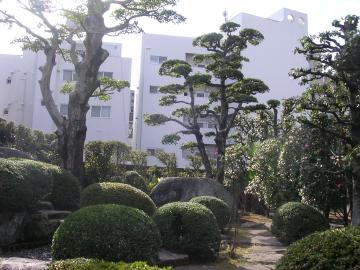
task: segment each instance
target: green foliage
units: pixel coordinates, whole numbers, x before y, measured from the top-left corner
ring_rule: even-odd
[[[288,244],[298,240],[314,232],[319,231],[325,230],[329,228],[329,224],[325,217],[315,208],[311,206],[304,204],[296,202],[290,202],[281,206],[276,212],[273,217],[273,221],[271,230],[280,240]]]
[[[284,203],[294,200],[299,200],[298,192],[291,179],[282,178],[279,173],[278,162],[282,147],[281,141],[274,139],[268,139],[258,145],[251,161],[250,170],[253,176],[246,191],[253,194],[266,204],[270,209],[275,209]]]
[[[135,151],[130,151],[129,156],[129,160],[134,167],[134,170],[144,177],[146,176],[146,172],[147,160],[148,153],[147,152]]]
[[[150,266],[144,262],[136,262],[132,263],[116,262],[117,263],[112,262],[102,261],[94,259],[76,258],[78,259],[70,259],[62,261],[58,261],[51,263],[47,270],[172,270],[172,267],[165,267],[163,268],[155,266]]]
[[[60,164],[60,158],[57,153],[56,144],[57,138],[55,134],[46,134],[40,131],[32,130],[22,125],[16,126],[12,122],[0,121],[0,146],[5,146],[14,148],[30,154],[31,156],[40,161],[56,165]]]
[[[358,269],[360,266],[360,232],[359,228],[347,228],[345,229],[341,229],[329,230],[312,234],[296,242],[289,246],[284,256],[280,260],[276,266],[276,270],[306,270],[317,269],[321,270],[332,269],[337,270]]]
[[[219,250],[220,240],[220,232],[215,218],[211,211],[205,207],[199,204],[189,202],[185,203],[181,202],[176,202],[167,204],[159,208],[155,213],[153,217],[160,231],[164,248],[176,252],[188,254],[193,258],[210,259],[214,257]]]
[[[217,221],[217,223],[220,229],[222,229],[229,223],[231,215],[231,210],[229,206],[222,200],[218,198],[211,196],[198,196],[200,197],[195,197],[190,200],[190,202],[198,203],[203,205],[209,209],[214,215]]]
[[[104,142],[102,141],[93,141],[86,144],[85,149],[85,173],[88,183],[97,182],[110,179],[113,175],[118,174],[123,174],[125,171],[125,163],[130,153],[130,148],[125,144],[121,142],[113,141]]]
[[[74,210],[78,208],[80,203],[80,185],[78,179],[69,172],[63,169],[54,166],[53,168],[50,168],[54,179],[53,186],[51,194],[47,198],[47,200],[51,201],[55,208],[61,210]]]
[[[151,215],[155,212],[156,208],[155,204],[147,194],[138,189],[126,184],[118,183],[106,182],[101,183],[96,183],[89,186],[84,189],[81,194],[81,207],[85,207],[90,205],[105,204],[119,204],[143,210],[143,211],[149,215]]]
[[[161,242],[159,232],[151,218],[143,212],[137,209],[119,205],[107,204],[109,205],[99,205],[87,207],[79,210],[67,217],[54,234],[52,244],[52,252],[54,260],[76,258],[80,257],[93,258],[110,261],[123,261],[127,262],[142,261],[154,262],[157,257]]]
[[[38,201],[42,199],[52,191],[53,177],[47,165],[43,163],[30,160],[14,160],[0,159],[0,212],[20,212],[26,210],[32,210]]]
[[[146,193],[148,192],[145,178],[135,171],[127,171],[125,174],[125,178],[123,183],[130,185]]]
[[[163,176],[168,177],[172,177],[177,176],[177,161],[175,153],[167,153],[164,151],[157,151],[155,154],[156,158],[163,164],[165,165]]]

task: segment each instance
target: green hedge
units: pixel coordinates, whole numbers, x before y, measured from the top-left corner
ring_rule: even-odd
[[[150,266],[144,262],[136,262],[128,264],[123,262],[114,263],[112,262],[101,261],[93,259],[78,258],[76,259],[72,259],[61,261],[54,262],[49,265],[48,270],[172,270],[171,266],[162,268],[155,266]]]
[[[349,228],[347,229],[341,229],[329,230],[322,232],[317,232],[306,237],[290,245],[282,258],[281,258],[276,267],[277,270],[328,270],[328,269],[337,270],[360,269],[360,228]]]
[[[125,179],[124,183],[127,184],[128,184],[146,193],[148,192],[146,181],[138,172],[134,171],[127,171],[125,174]]]
[[[55,209],[64,210],[74,210],[79,208],[80,202],[80,185],[78,179],[69,172],[54,165],[51,170],[52,174],[54,178],[53,188],[51,194],[46,198],[53,203]]]
[[[314,232],[318,231],[322,231],[328,229],[329,227],[328,221],[326,219],[317,209],[311,206],[304,204],[296,202],[290,202],[281,206],[276,212],[273,217],[273,221],[271,230],[278,239],[283,242],[289,244],[302,238]]]
[[[200,197],[195,197],[190,200],[190,202],[193,202],[201,204],[208,208],[214,215],[217,221],[219,228],[223,228],[229,223],[231,214],[231,210],[229,206],[222,200],[218,198],[211,196],[198,196]]]
[[[220,241],[220,232],[215,218],[211,211],[204,206],[197,203],[187,202],[173,202],[158,208],[153,217],[160,231],[164,247],[172,251],[187,254],[192,258],[209,259],[214,258],[219,249]]]
[[[149,215],[151,215],[155,212],[156,208],[155,204],[149,196],[145,193],[138,189],[126,184],[109,182],[105,182],[101,183],[96,183],[89,186],[82,191],[81,196],[81,206],[83,207],[91,205],[102,204],[119,204],[124,205],[142,210]]]
[[[47,164],[30,160],[14,160],[0,159],[0,212],[19,212],[34,208],[37,202],[45,197],[51,192],[53,183],[53,177]]]
[[[161,243],[159,231],[151,218],[140,210],[124,206],[112,204],[91,206],[81,209],[71,214],[57,230],[54,235],[52,245],[52,252],[54,260],[83,257],[88,258],[95,258],[110,261],[123,261],[127,262],[142,261],[154,262],[156,260]]]

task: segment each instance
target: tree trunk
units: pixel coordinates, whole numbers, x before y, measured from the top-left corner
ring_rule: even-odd
[[[226,138],[218,136],[215,139],[216,144],[218,149],[217,163],[216,181],[217,181],[222,184],[224,183],[225,171],[225,160],[226,142]]]
[[[197,142],[198,149],[205,169],[206,177],[209,178],[213,178],[212,170],[210,162],[208,155],[206,151],[205,145],[203,142],[203,137],[201,133],[199,132],[195,134],[195,135]]]

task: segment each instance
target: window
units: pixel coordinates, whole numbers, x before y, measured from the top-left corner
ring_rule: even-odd
[[[66,104],[61,104],[60,107],[60,114],[63,116],[68,116],[68,105]]]
[[[164,150],[160,149],[155,149],[149,148],[148,147],[147,152],[150,156],[155,156],[156,153]]]
[[[7,108],[6,107],[3,111],[4,116],[5,115],[8,115],[9,113],[9,109]]]
[[[63,73],[63,80],[66,81],[75,81],[77,80],[76,76],[75,71],[71,70],[64,70]]]
[[[92,106],[91,109],[91,117],[106,118],[110,118],[111,112],[111,107],[109,106]]]
[[[150,86],[150,93],[155,94],[157,94],[159,90],[159,87],[157,86]]]
[[[11,84],[12,82],[12,78],[10,77],[8,77],[6,81],[7,84]]]
[[[198,97],[205,97],[205,93],[201,92],[199,92],[195,95]]]
[[[204,123],[200,122],[198,122],[198,126],[201,128],[205,127],[204,126]]]
[[[208,123],[208,128],[214,129],[216,126],[216,124],[214,123]]]
[[[211,62],[207,59],[206,58],[203,62],[199,63],[195,63],[194,58],[196,55],[197,54],[190,53],[186,53],[185,56],[186,62],[192,66],[195,66],[201,68],[205,68],[207,64],[208,64]]]
[[[98,72],[98,78],[107,77],[109,78],[113,78],[113,72]]]
[[[186,92],[184,92],[184,96],[188,96],[188,93]]]
[[[167,57],[161,56],[157,56],[151,55],[150,58],[150,62],[156,64],[160,64],[166,61],[167,59]]]

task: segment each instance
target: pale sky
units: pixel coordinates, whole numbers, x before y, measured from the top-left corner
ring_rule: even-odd
[[[147,20],[143,22],[143,27],[146,33],[151,33],[195,37],[207,33],[217,31],[220,25],[224,22],[223,11],[226,10],[230,19],[239,13],[243,12],[262,17],[267,17],[282,8],[287,8],[296,10],[308,14],[308,20],[309,34],[315,34],[321,31],[330,29],[332,20],[340,18],[350,14],[360,15],[360,0],[179,0],[176,10],[188,19],[184,24],[161,24]],[[107,37],[104,41],[109,41],[123,43],[123,55],[127,57],[131,57],[135,66],[140,53],[140,35],[129,35],[131,36]],[[21,54],[21,50],[15,45],[10,45],[10,42],[18,33],[15,28],[10,30],[3,26],[0,29],[1,33],[0,46],[0,54]],[[55,0],[60,3],[73,3],[73,0]],[[15,5],[13,0],[7,0],[11,5]]]

